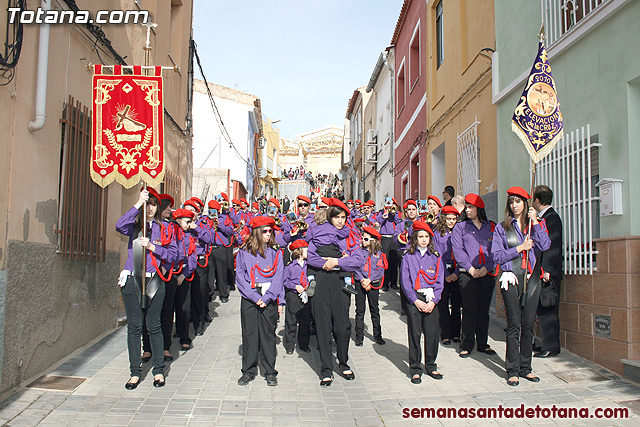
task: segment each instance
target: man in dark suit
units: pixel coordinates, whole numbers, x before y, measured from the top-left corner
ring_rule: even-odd
[[[283,202],[283,204],[282,213],[285,214],[289,212],[290,204],[290,200],[288,197],[288,195],[285,195]]]
[[[547,186],[539,185],[534,188],[532,205],[545,221],[551,242],[551,246],[547,251],[543,252],[540,260],[544,275],[542,282],[542,287],[551,286],[558,297],[553,305],[553,298],[549,298],[550,293],[546,293],[546,298],[541,291],[541,297],[537,310],[538,320],[542,341],[541,350],[532,356],[542,358],[554,356],[560,353],[559,326],[559,318],[558,314],[560,289],[563,272],[562,264],[563,260],[563,236],[561,219],[551,205],[554,192]]]

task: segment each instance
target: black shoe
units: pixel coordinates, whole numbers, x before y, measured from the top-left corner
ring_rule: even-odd
[[[199,327],[198,329],[197,327],[196,335],[198,336],[202,336],[204,333],[204,327]]]
[[[540,378],[539,377],[532,374],[529,374],[534,376],[524,376],[525,379],[531,382],[540,382]]]
[[[342,376],[347,380],[354,380],[355,378],[355,374],[350,370],[344,370],[346,371],[342,371]]]
[[[382,291],[387,292],[389,291],[389,287],[388,285],[384,285],[382,288]]]
[[[488,355],[496,355],[496,353],[493,349],[489,348],[487,348],[483,350],[477,350],[480,352],[484,353]]]
[[[173,361],[174,359],[173,355],[169,354],[170,355],[164,355],[164,361]]]
[[[333,379],[333,377],[326,377],[322,379],[320,383],[320,386],[327,387],[331,386]]]
[[[400,314],[402,315],[400,316],[406,316],[407,314],[406,310],[401,310]]]
[[[379,345],[384,345],[386,344],[385,340],[381,337],[379,337],[375,339],[375,342]]]
[[[237,289],[235,287],[229,287],[229,292],[233,292]]]
[[[238,379],[237,384],[241,386],[245,386],[255,379],[255,376],[250,374],[245,373]]]
[[[454,337],[453,340],[454,343],[458,343],[460,342],[460,338],[458,337]]]
[[[543,358],[552,357],[556,356],[560,354],[560,351],[553,351],[555,352],[547,351],[541,351],[533,354],[533,357],[539,358]]]
[[[510,386],[518,386],[519,384],[519,380],[517,380],[511,381],[507,379],[507,384]]]
[[[306,353],[310,353],[311,351],[312,350],[308,347],[303,347],[305,348],[300,348],[299,350]]]
[[[442,339],[442,344],[445,345],[449,345],[451,344],[451,340],[449,339]]]
[[[137,388],[140,383],[140,379],[137,379],[139,380],[135,383],[130,382],[130,379],[125,385],[125,389],[129,390],[133,390]]]
[[[461,352],[460,354],[459,352],[459,357],[462,358],[468,358],[470,356],[470,352],[464,352],[466,353]]]
[[[266,377],[266,381],[268,386],[277,386],[278,384],[278,383],[276,375],[267,375]]]
[[[393,283],[391,285],[390,283],[390,288],[394,289],[398,289],[398,285]]]
[[[294,353],[294,349],[286,349],[286,354],[292,354]]]
[[[191,345],[187,345],[185,348],[185,344],[183,344],[180,349],[180,350],[185,352],[190,350],[191,349]]]
[[[443,375],[440,373],[430,372],[432,373],[428,373],[429,376],[437,380],[439,380],[443,379]]]
[[[355,342],[355,346],[362,347],[363,345],[363,340],[356,340]]]
[[[221,300],[222,303],[226,303],[230,300],[228,298],[224,297],[222,297]]]
[[[164,379],[154,379],[153,384],[154,387],[161,387],[165,386],[166,383],[164,377],[162,378]]]
[[[141,359],[142,363],[146,363],[149,362],[150,358],[151,360],[151,356],[147,356],[149,357],[141,357]]]
[[[210,315],[208,314],[206,314],[205,319],[204,318],[205,322],[210,323],[212,322],[212,319]]]
[[[422,380],[421,381],[421,376],[417,376],[419,377],[412,377],[411,379],[411,383],[416,384],[421,384]]]
[[[540,346],[534,345],[533,344],[532,349],[535,352],[540,352],[542,350]]]

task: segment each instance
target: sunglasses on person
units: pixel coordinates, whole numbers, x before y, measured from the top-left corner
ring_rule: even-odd
[[[263,229],[262,232],[264,234],[268,234],[273,232],[273,229],[269,228],[270,229]]]
[[[301,207],[309,207],[309,204],[307,203],[300,203],[296,206]]]
[[[362,239],[363,242],[367,242],[375,240],[374,238],[364,237]]]

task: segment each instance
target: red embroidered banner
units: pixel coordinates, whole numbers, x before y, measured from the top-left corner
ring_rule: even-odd
[[[127,188],[131,188],[141,180],[156,188],[163,181],[165,172],[163,140],[163,122],[164,116],[161,67],[155,67],[155,76],[144,76],[140,66],[133,66],[133,75],[122,75],[122,66],[113,66],[113,74],[102,74],[102,65],[95,65],[93,80],[93,115],[91,173],[92,180],[103,188],[115,180]]]

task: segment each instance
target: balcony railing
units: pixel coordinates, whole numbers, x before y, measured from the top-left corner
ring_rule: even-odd
[[[551,46],[569,32],[581,22],[598,10],[598,8],[609,0],[541,0],[542,10],[542,19],[544,23],[545,33],[547,39],[546,44],[547,48]]]

